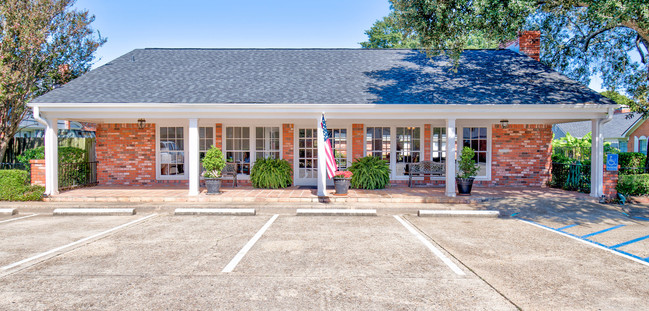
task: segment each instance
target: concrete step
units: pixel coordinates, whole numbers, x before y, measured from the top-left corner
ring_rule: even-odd
[[[53,211],[53,216],[128,216],[135,215],[136,213],[134,208],[58,208]]]
[[[296,209],[296,216],[376,216],[378,212],[374,209]]]
[[[485,210],[418,210],[418,217],[499,217],[500,213],[499,211]]]
[[[256,209],[226,208],[176,208],[173,215],[206,215],[223,216],[227,215],[240,216],[256,216]]]

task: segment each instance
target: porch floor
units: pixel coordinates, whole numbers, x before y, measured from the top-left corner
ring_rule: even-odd
[[[303,203],[316,202],[350,203],[354,202],[369,203],[458,203],[462,204],[483,202],[498,198],[515,197],[560,198],[576,198],[589,199],[588,194],[564,191],[559,189],[540,187],[515,187],[509,188],[497,187],[474,187],[471,196],[445,197],[443,188],[438,187],[416,188],[410,188],[403,186],[393,186],[389,188],[380,190],[368,190],[350,189],[347,196],[336,196],[333,189],[327,189],[327,198],[318,198],[316,189],[298,189],[298,187],[291,187],[284,189],[256,189],[249,186],[240,186],[235,188],[221,187],[221,195],[207,195],[205,189],[201,187],[201,193],[197,196],[189,196],[187,185],[156,185],[154,186],[99,186],[69,190],[44,200],[54,202],[218,202],[222,203],[233,202],[296,202]]]

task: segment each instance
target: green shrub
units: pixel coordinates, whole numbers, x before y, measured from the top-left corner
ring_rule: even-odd
[[[353,173],[351,181],[351,187],[359,189],[382,189],[389,185],[390,181],[390,173],[391,171],[386,160],[383,160],[377,157],[369,156],[367,157],[360,158],[353,162],[351,166],[347,169]]]
[[[29,185],[29,172],[22,170],[0,170],[0,200],[7,201],[34,201],[41,200],[45,189],[40,186],[33,186]]]
[[[207,178],[217,178],[221,176],[221,171],[226,165],[223,155],[220,149],[212,145],[210,149],[206,153],[205,157],[202,160],[202,164],[205,171],[204,176]]]
[[[620,165],[622,174],[640,174],[644,173],[644,169],[646,157],[644,154],[637,152],[621,152],[618,156],[618,164]],[[632,168],[639,168],[637,169],[630,169]]]
[[[292,179],[293,171],[291,166],[288,161],[280,159],[266,158],[262,159],[258,159],[255,163],[251,170],[250,179],[254,188],[270,188],[275,189],[288,187],[292,185]]]
[[[458,164],[458,168],[457,177],[460,178],[470,178],[475,176],[479,171],[479,167],[476,163],[475,158],[475,152],[472,148],[468,147],[464,147]]]
[[[86,161],[86,152],[82,149],[74,147],[58,147],[58,153],[59,163],[80,163]],[[30,165],[30,160],[35,159],[44,159],[44,146],[31,149],[24,150],[22,154],[17,156],[18,161],[22,163],[27,167],[31,166]]]
[[[649,195],[649,174],[639,174],[637,175],[620,175],[616,189],[620,193],[626,195]]]

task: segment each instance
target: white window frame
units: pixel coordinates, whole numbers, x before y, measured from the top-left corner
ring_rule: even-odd
[[[294,122],[286,121],[270,122],[267,120],[241,120],[237,122],[221,122],[215,121],[215,123],[222,123],[222,151],[225,157],[227,153],[227,127],[249,127],[251,132],[250,131],[251,157],[250,155],[251,170],[256,160],[256,127],[279,127],[279,141],[280,159],[283,159],[283,124],[292,123]],[[236,179],[243,180],[249,180],[250,176],[243,174],[238,174]],[[294,155],[294,159],[296,159],[298,155]],[[298,127],[294,127],[295,130]],[[296,138],[295,134],[293,138]],[[293,167],[295,169],[295,163]]]
[[[188,160],[187,156],[189,151],[188,134],[188,126],[187,122],[175,121],[171,121],[173,122],[156,123],[156,131],[155,135],[156,145],[156,180],[189,180],[188,171]],[[183,141],[184,163],[185,167],[184,171],[182,175],[161,175],[161,161],[160,138],[160,127],[183,127]]]
[[[459,161],[461,154],[464,138],[463,134],[464,132],[464,128],[486,127],[487,131],[486,171],[486,176],[476,176],[474,180],[485,181],[491,181],[492,161],[492,124],[485,124],[477,123],[475,124],[457,126],[457,141],[456,139],[457,147],[457,153],[456,160]]]
[[[281,138],[282,126],[253,126],[255,132],[254,135],[255,136],[254,141],[255,156],[254,157],[255,162],[251,162],[253,166],[257,159],[257,153],[263,153],[264,155],[276,152],[278,153],[278,157],[276,158],[280,159],[282,155],[281,142]],[[256,132],[257,128],[262,128],[264,133],[265,133],[267,128],[278,128],[278,149],[266,149],[266,145],[265,143],[263,149],[259,150],[255,147],[257,147],[257,140],[260,138],[256,136]],[[267,138],[265,137],[261,137],[261,139],[265,140]],[[251,155],[251,159],[253,158]]]
[[[398,141],[398,134],[397,129],[402,128],[406,130],[411,129],[414,131],[414,129],[419,129],[419,149],[415,152],[419,153],[419,157],[420,161],[425,160],[425,136],[424,129],[419,126],[394,126],[394,137],[395,135],[394,142],[395,146],[394,151],[395,165],[393,171],[394,175],[400,177],[407,177],[410,175],[402,175],[398,173],[397,166],[397,161],[398,157],[397,156],[398,150],[396,149]],[[410,147],[410,152],[413,152],[412,147]]]

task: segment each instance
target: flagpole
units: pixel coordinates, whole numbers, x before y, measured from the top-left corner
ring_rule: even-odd
[[[324,117],[324,111],[321,117],[317,118],[317,153],[318,157],[317,166],[318,169],[317,174],[317,193],[320,198],[326,196],[326,153],[325,148],[324,135],[322,125],[322,121]]]

